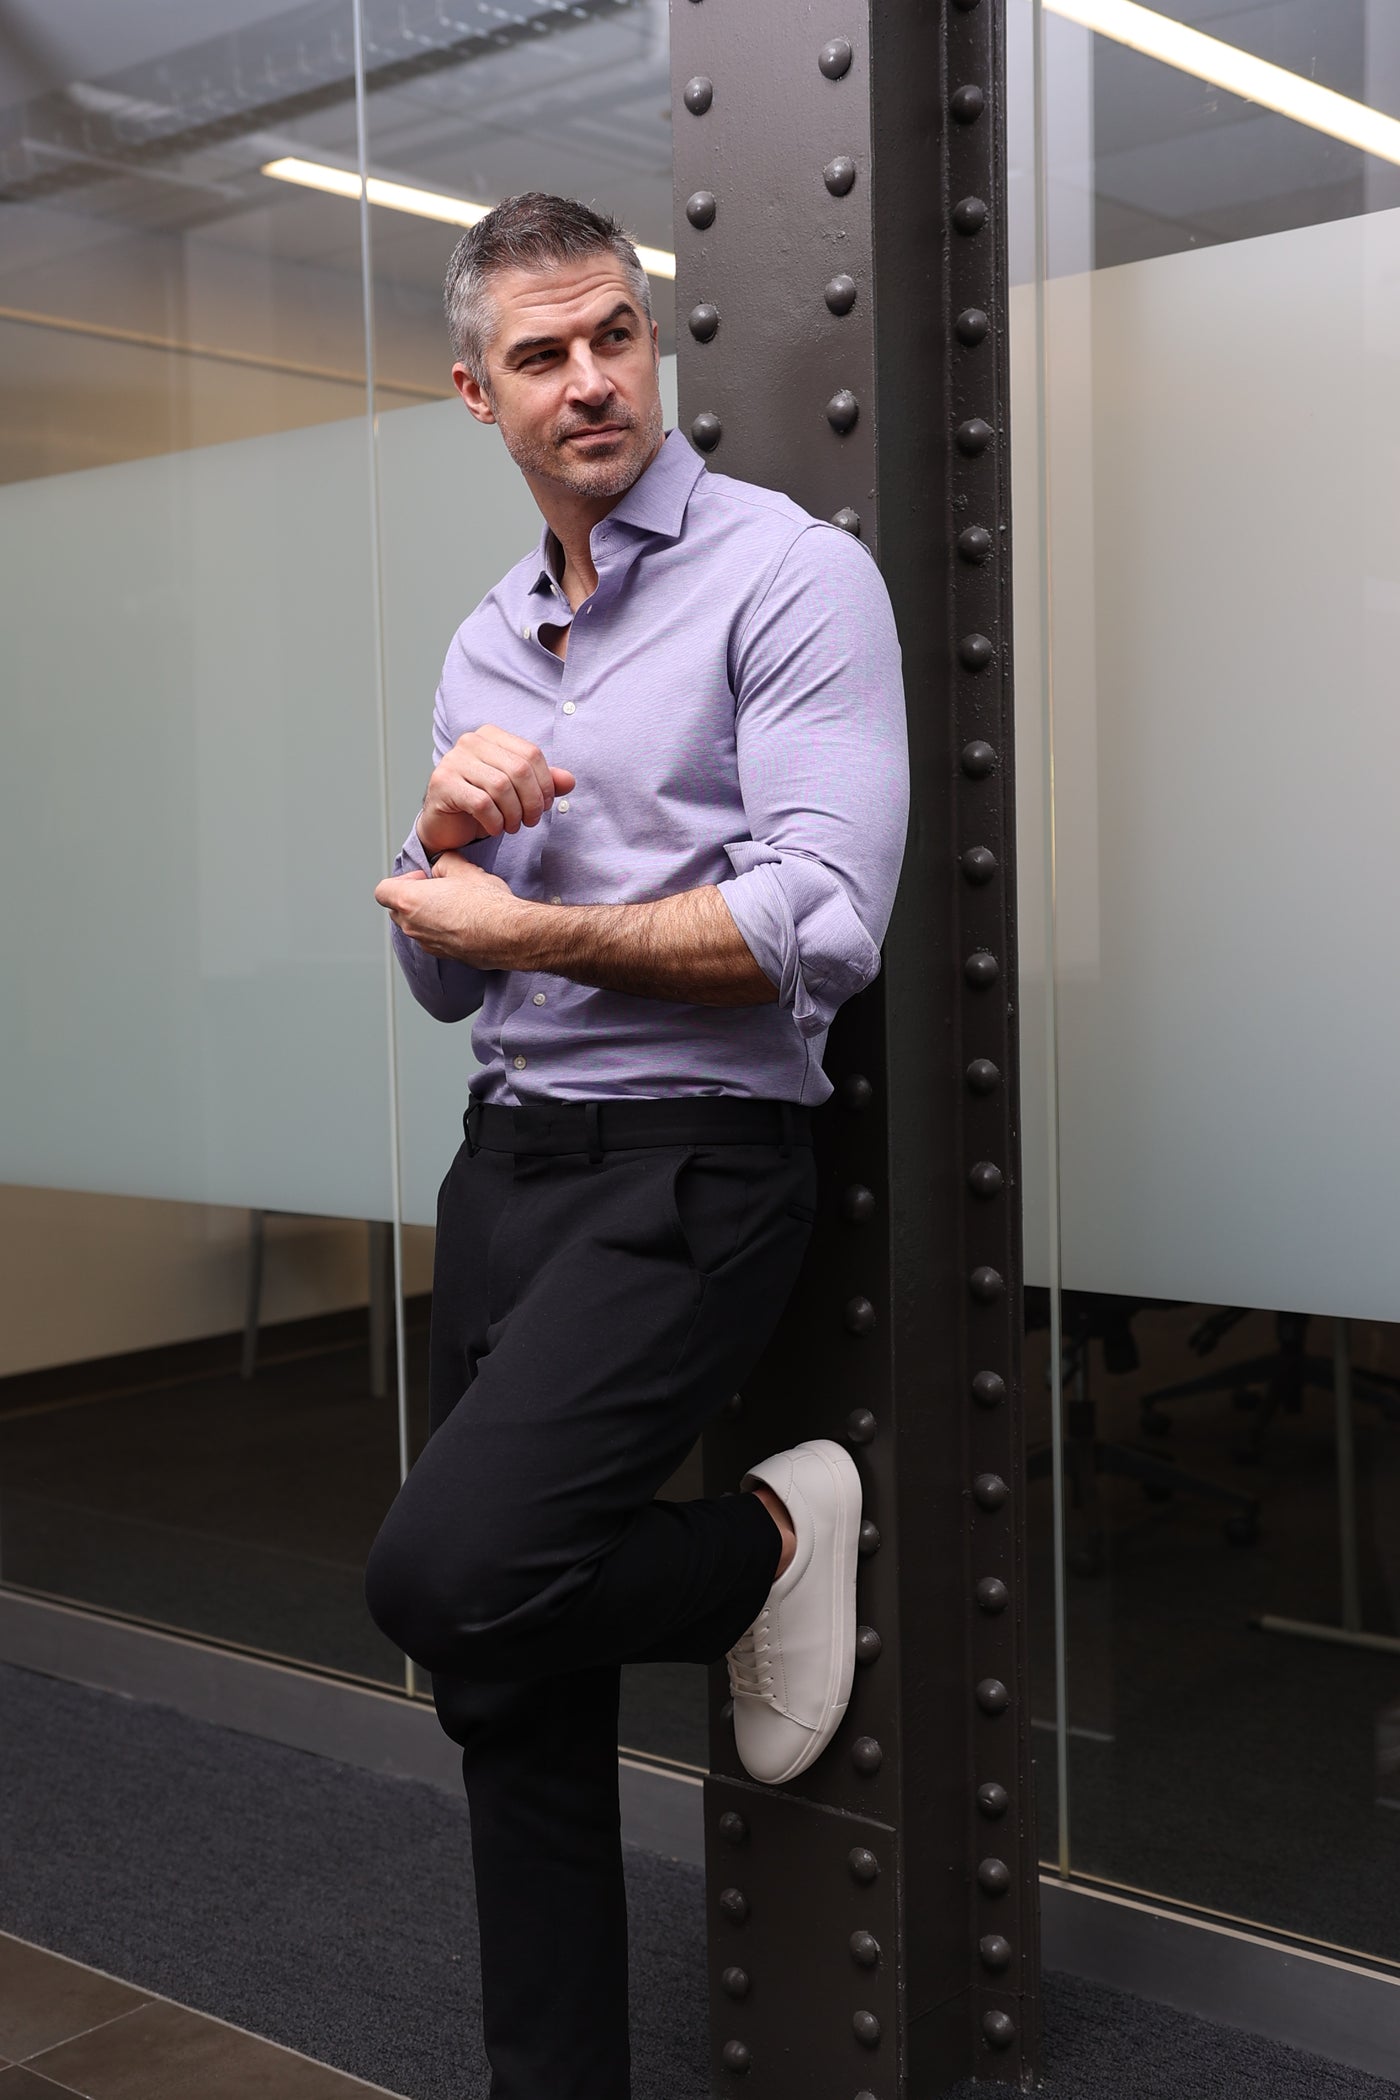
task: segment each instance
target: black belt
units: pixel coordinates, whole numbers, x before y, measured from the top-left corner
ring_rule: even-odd
[[[664,1098],[622,1098],[599,1101],[564,1101],[515,1107],[472,1099],[463,1121],[470,1154],[482,1148],[520,1153],[587,1153],[595,1163],[606,1150],[675,1145],[774,1144],[787,1155],[793,1145],[812,1145],[810,1109],[797,1103],[736,1096],[681,1096]]]

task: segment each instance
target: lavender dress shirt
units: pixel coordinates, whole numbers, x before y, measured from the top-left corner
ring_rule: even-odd
[[[727,1094],[818,1104],[833,1092],[820,1060],[835,1010],[876,976],[904,849],[910,799],[900,649],[887,591],[869,549],[776,491],[709,471],[678,428],[669,431],[657,456],[589,537],[598,586],[574,616],[552,569],[549,528],[461,624],[449,648],[434,706],[434,764],[462,734],[490,722],[530,740],[578,781],[536,824],[462,849],[522,898],[567,905],[642,902],[714,883],[753,955],[778,992],[777,1003],[734,1008],[665,1000],[583,985],[543,972],[487,970],[432,956],[392,925],[394,949],[417,1001],[443,1022],[474,1014],[472,1094],[508,1106],[552,1100]],[[395,860],[395,873],[428,865],[415,829]],[[571,629],[563,662],[537,636],[541,622]]]

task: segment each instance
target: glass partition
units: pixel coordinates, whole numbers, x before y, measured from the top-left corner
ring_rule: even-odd
[[[1065,1487],[1060,1766],[1049,1858],[1062,1869],[1394,1961],[1400,1949],[1391,1891],[1400,1854],[1395,1745],[1400,1446],[1400,1304],[1390,1217],[1400,1158],[1389,1065],[1398,1013],[1390,903],[1400,870],[1393,802],[1393,666],[1400,634],[1400,535],[1393,495],[1400,415],[1392,379],[1400,318],[1400,51],[1394,9],[1346,0],[1241,9],[1197,1],[1153,11],[1096,0],[1011,0],[1033,126],[1018,137],[1034,266],[1014,295],[1023,868],[1027,947],[1027,1257],[1031,1313],[1057,1316],[1050,1376]],[[1030,1491],[1042,1539],[1052,1530],[1053,1434],[1032,1454]]]
[[[272,182],[260,171],[272,152],[353,152],[356,110],[351,0],[327,0],[253,21],[236,5],[176,19],[136,6],[107,19],[53,0],[14,39],[4,98],[3,348],[12,403],[0,457],[0,556],[12,715],[0,826],[9,894],[25,903],[5,919],[3,1269],[12,1288],[0,1365],[0,1575],[7,1584],[353,1674],[402,1681],[402,1661],[364,1617],[362,1558],[398,1471],[384,1246],[395,1215],[384,936],[370,895],[383,863],[382,721],[374,668],[365,342],[358,240],[345,240],[339,201]]]

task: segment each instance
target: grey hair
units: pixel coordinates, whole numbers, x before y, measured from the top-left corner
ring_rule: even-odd
[[[541,269],[585,255],[610,251],[622,265],[624,275],[650,329],[652,317],[649,283],[633,242],[615,219],[575,200],[547,193],[528,192],[504,199],[460,238],[449,261],[444,291],[444,307],[454,356],[489,395],[486,351],[494,333],[496,319],[488,285],[492,275],[508,268]]]

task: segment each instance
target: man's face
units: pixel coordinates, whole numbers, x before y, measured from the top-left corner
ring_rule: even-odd
[[[498,423],[508,452],[525,474],[555,482],[582,496],[604,499],[620,495],[634,482],[663,440],[664,424],[658,385],[659,330],[647,326],[619,264],[610,254],[601,253],[539,271],[506,270],[488,280],[497,323],[487,354],[490,391],[480,388],[460,363],[453,366],[454,383],[477,420]]]

